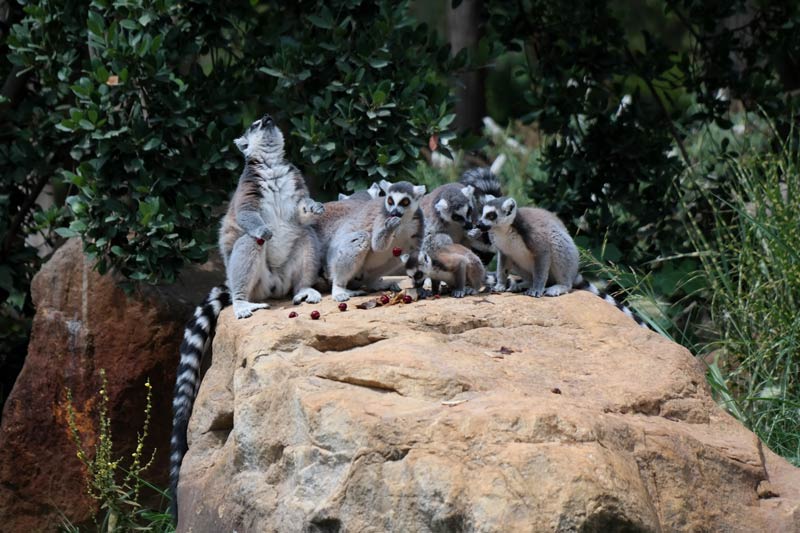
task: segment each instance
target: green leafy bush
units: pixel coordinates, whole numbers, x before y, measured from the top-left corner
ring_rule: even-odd
[[[446,142],[454,136],[448,129],[452,121],[450,87],[443,75],[465,61],[463,55],[456,61],[449,58],[449,48],[438,46],[425,26],[416,26],[408,13],[407,2],[364,2],[351,0],[335,2],[306,1],[285,3],[279,17],[291,22],[292,32],[283,32],[258,69],[275,80],[271,95],[274,105],[290,120],[295,141],[290,148],[294,161],[331,193],[342,189],[351,190],[365,186],[371,181],[383,178],[396,179],[406,177],[415,167],[422,147],[428,146],[430,137],[437,136],[441,152],[447,152]]]
[[[682,229],[677,179],[691,159],[684,142],[687,132],[713,124],[730,129],[730,98],[739,99],[749,110],[761,106],[780,126],[791,122],[792,89],[798,84],[788,72],[795,72],[800,43],[794,28],[800,21],[799,7],[785,3],[753,3],[742,0],[716,4],[692,0],[637,3],[587,0],[563,4],[540,0],[487,2],[487,41],[498,42],[525,61],[515,61],[509,70],[517,86],[528,86],[522,93],[529,111],[517,118],[526,123],[535,123],[545,136],[540,164],[550,179],[536,184],[530,195],[539,203],[562,214],[568,224],[588,237],[595,248],[608,240],[632,265],[691,248]],[[771,43],[775,61],[764,59],[765,43]]]
[[[28,137],[36,138],[41,127],[53,141],[43,171],[61,178],[69,185],[68,203],[73,220],[59,233],[63,236],[81,235],[87,252],[103,272],[112,266],[133,281],[171,281],[186,262],[203,260],[213,240],[213,220],[234,183],[240,162],[231,142],[256,112],[273,111],[289,133],[289,157],[321,184],[356,186],[374,175],[387,176],[411,169],[431,134],[445,138],[452,115],[448,111],[449,91],[435,67],[449,64],[448,49],[437,47],[426,31],[407,16],[405,3],[348,1],[237,5],[219,11],[211,1],[97,1],[69,3],[43,1],[25,8],[25,16],[9,36],[10,61],[35,75],[42,122],[29,125]]]

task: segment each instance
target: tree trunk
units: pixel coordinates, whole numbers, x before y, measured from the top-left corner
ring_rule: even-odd
[[[454,124],[455,128],[460,131],[479,132],[485,112],[485,94],[484,87],[485,69],[478,69],[464,72],[455,79],[457,86],[456,118]],[[475,50],[481,35],[481,24],[482,0],[465,0],[455,9],[450,8],[450,0],[444,0],[448,3],[447,18],[447,27],[448,39],[454,55],[464,48]]]

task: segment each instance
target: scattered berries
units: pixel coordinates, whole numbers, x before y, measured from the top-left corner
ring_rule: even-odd
[[[338,307],[341,312],[345,312],[347,309],[347,303],[343,302],[341,303],[339,303]]]
[[[257,237],[256,242],[258,245],[263,245],[265,241],[263,238],[258,238]]]
[[[410,304],[413,302],[413,298],[409,295],[407,294],[403,296],[402,300],[404,304]]]
[[[294,311],[293,311],[289,313],[288,317],[291,318],[296,318],[298,315],[298,313]]]
[[[402,253],[402,249],[398,247],[394,247],[392,251],[394,257],[400,257]]]
[[[383,294],[385,295],[381,295],[379,300],[382,305],[386,305],[389,304],[390,300],[390,299],[387,295]]]
[[[321,315],[320,315],[319,311],[315,310],[310,313],[310,315],[312,320],[317,320],[319,319]]]

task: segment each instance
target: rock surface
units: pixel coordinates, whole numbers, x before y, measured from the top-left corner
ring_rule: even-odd
[[[130,297],[117,287],[112,276],[97,274],[82,254],[80,241],[74,238],[61,247],[35,277],[32,286],[33,301],[37,309],[28,354],[22,371],[5,406],[0,431],[0,532],[56,531],[65,518],[76,525],[92,517],[96,504],[85,494],[84,467],[77,458],[75,445],[70,438],[67,419],[65,388],[72,390],[77,423],[82,434],[84,447],[92,451],[96,441],[97,417],[94,410],[100,386],[99,369],[105,369],[113,436],[118,454],[126,456],[125,467],[144,419],[145,381],[148,377],[153,385],[152,425],[145,452],[147,458],[154,445],[158,450],[156,462],[146,475],[149,480],[166,487],[169,434],[171,426],[171,401],[183,324],[190,315],[192,301],[199,302],[213,281],[224,278],[212,264],[195,269],[184,283],[164,288],[144,290]]]
[[[182,466],[179,532],[346,531],[749,531],[800,531],[800,471],[762,446],[756,437],[718,407],[711,398],[702,367],[685,349],[641,328],[610,305],[583,291],[560,297],[536,299],[518,295],[441,299],[367,310],[355,310],[356,298],[342,314],[329,299],[316,306],[323,318],[312,322],[309,305],[297,309],[301,316],[288,320],[288,306],[259,311],[251,319],[235,321],[229,308],[222,313],[213,349],[213,362],[202,383],[189,431],[190,449]]]

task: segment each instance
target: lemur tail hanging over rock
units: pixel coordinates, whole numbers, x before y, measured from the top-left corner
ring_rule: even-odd
[[[177,519],[177,488],[181,464],[187,449],[186,435],[188,423],[199,386],[200,363],[210,345],[219,314],[224,307],[232,304],[236,318],[247,318],[256,310],[270,307],[264,300],[292,295],[295,305],[304,301],[315,303],[321,300],[321,294],[311,287],[317,280],[320,264],[320,246],[316,233],[311,225],[324,211],[323,204],[311,200],[303,177],[296,167],[284,159],[284,137],[270,116],[266,115],[253,123],[235,143],[244,156],[245,165],[237,187],[220,227],[219,246],[225,264],[227,285],[213,288],[187,324],[181,346],[173,403],[173,427],[171,441],[170,470],[173,518]]]
[[[488,195],[482,211],[477,230],[486,231],[498,252],[495,291],[525,292],[529,296],[558,296],[576,289],[590,291],[616,306],[642,326],[647,327],[646,323],[631,310],[584,279],[579,272],[579,252],[572,238],[564,225],[555,214],[543,209],[518,206],[513,198],[504,197],[498,198]],[[520,276],[523,281],[509,283],[508,278],[509,273]]]

